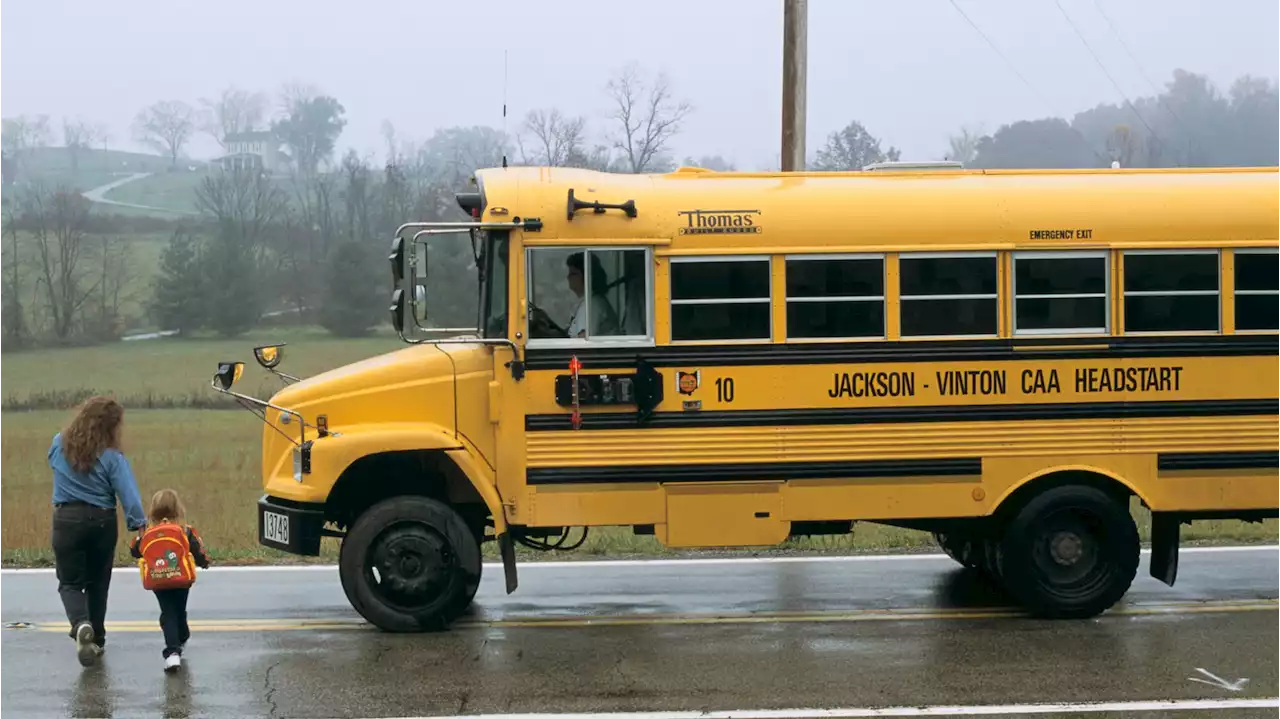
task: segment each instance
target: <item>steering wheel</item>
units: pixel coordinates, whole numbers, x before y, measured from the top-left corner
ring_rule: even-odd
[[[553,321],[547,312],[529,301],[529,327],[531,336],[544,337],[568,337],[568,332]]]

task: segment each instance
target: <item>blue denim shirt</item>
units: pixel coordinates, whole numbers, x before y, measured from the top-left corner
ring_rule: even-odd
[[[57,504],[72,501],[79,501],[106,509],[115,509],[117,496],[124,509],[127,528],[131,531],[146,526],[146,519],[139,493],[129,462],[118,449],[106,449],[88,472],[78,472],[63,453],[60,432],[53,439],[48,455],[49,464],[53,471],[53,486],[52,503]]]

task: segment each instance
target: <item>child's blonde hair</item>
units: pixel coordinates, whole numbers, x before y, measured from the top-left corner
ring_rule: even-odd
[[[168,521],[181,523],[185,518],[185,509],[176,491],[168,488],[158,491],[153,495],[148,516],[151,521],[157,523],[164,521]]]

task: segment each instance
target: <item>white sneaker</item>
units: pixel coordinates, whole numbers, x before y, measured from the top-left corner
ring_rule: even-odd
[[[164,671],[167,673],[171,673],[177,671],[181,665],[181,656],[178,654],[171,654],[165,659],[164,666]]]
[[[92,665],[100,654],[99,649],[94,642],[94,632],[89,623],[82,623],[77,626],[75,634],[75,638],[77,650],[77,657],[82,666],[88,667]]]

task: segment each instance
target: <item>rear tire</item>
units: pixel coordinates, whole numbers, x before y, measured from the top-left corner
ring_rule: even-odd
[[[999,548],[998,562],[1005,589],[1034,615],[1049,618],[1085,618],[1098,615],[1114,605],[1128,590],[1136,574],[1140,552],[1137,529],[1125,503],[1094,487],[1077,485],[1054,487],[1031,499],[1006,526]]]
[[[340,574],[344,590],[353,606],[366,620],[385,631],[412,632],[441,630],[465,611],[478,589],[481,573],[481,551],[474,535],[457,512],[437,500],[419,496],[398,496],[377,503],[361,514],[349,530],[340,551]]]
[[[935,540],[944,553],[963,567],[976,570],[977,566],[974,555],[976,547],[981,546],[969,537],[962,534],[933,532]]]

